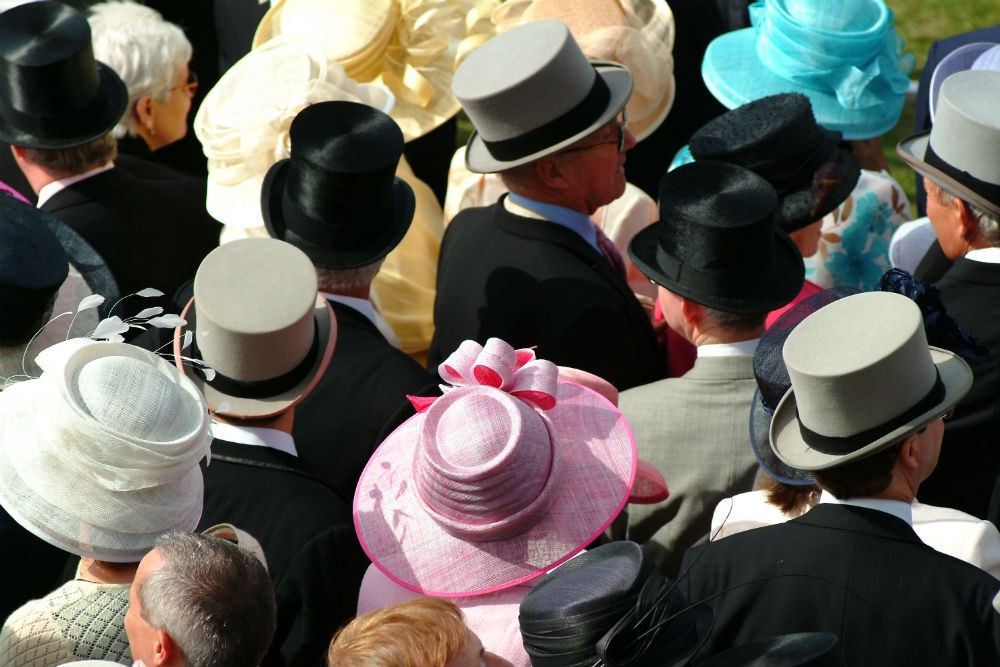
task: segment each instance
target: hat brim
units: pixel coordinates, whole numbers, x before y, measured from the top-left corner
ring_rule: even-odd
[[[794,388],[789,389],[776,408],[771,424],[770,442],[776,456],[787,465],[803,470],[821,470],[864,458],[893,444],[932,421],[958,402],[968,391],[971,386],[973,377],[971,369],[959,356],[946,350],[929,346],[931,356],[945,390],[945,394],[939,402],[916,417],[884,434],[868,444],[846,454],[829,454],[816,450],[806,443],[801,434],[797,417],[797,407]]]
[[[560,381],[557,386],[556,405],[545,413],[552,423],[560,446],[554,450],[563,460],[563,476],[549,510],[528,530],[510,538],[486,542],[474,542],[451,536],[425,511],[415,486],[413,464],[425,415],[416,414],[398,427],[377,449],[361,474],[354,500],[354,522],[359,541],[374,565],[397,584],[423,594],[444,597],[474,596],[499,591],[535,579],[575,555],[601,535],[626,504],[636,473],[635,439],[621,412],[603,396],[581,385]]]
[[[797,469],[787,465],[777,458],[770,444],[770,428],[773,414],[764,407],[759,389],[756,389],[751,404],[749,422],[749,431],[752,450],[757,461],[762,470],[770,477],[784,484],[800,486],[814,483],[814,478],[809,472]]]
[[[314,360],[309,370],[295,386],[276,395],[262,398],[249,398],[230,395],[218,390],[209,383],[201,372],[185,364],[183,357],[185,352],[182,348],[184,329],[197,332],[197,310],[194,298],[189,300],[181,315],[187,324],[174,330],[173,351],[175,364],[186,374],[205,397],[210,412],[241,419],[258,419],[276,416],[299,402],[312,391],[329,365],[337,339],[337,323],[332,309],[324,297],[317,295],[314,306],[314,318],[318,344]],[[187,356],[192,354],[188,349]]]
[[[625,106],[631,94],[633,86],[632,75],[626,67],[617,63],[598,61],[590,61],[597,73],[607,85],[610,91],[610,96],[604,111],[590,124],[584,129],[550,146],[513,160],[501,160],[493,157],[478,131],[474,131],[468,141],[466,153],[466,166],[472,173],[496,173],[540,159],[558,152],[601,128],[618,115]]]
[[[646,276],[675,294],[703,305],[732,313],[767,313],[790,302],[801,290],[805,274],[804,264],[800,253],[794,243],[785,232],[775,228],[775,245],[774,268],[768,282],[759,289],[751,290],[743,285],[733,285],[733,289],[725,294],[715,294],[696,285],[684,285],[666,275],[657,262],[656,255],[659,242],[657,228],[659,224],[670,224],[670,221],[660,221],[639,231],[629,245],[629,253],[634,263]]]
[[[112,562],[138,562],[151,549],[160,535],[175,532],[192,532],[197,525],[202,513],[203,479],[200,467],[195,465],[168,489],[153,490],[163,501],[165,493],[189,501],[184,512],[165,521],[161,528],[152,532],[128,532],[116,530],[110,525],[98,526],[80,519],[72,505],[74,501],[49,484],[30,483],[19,471],[20,467],[45,467],[50,480],[57,471],[63,475],[68,485],[78,484],[80,472],[53,441],[58,435],[45,420],[45,407],[50,404],[52,387],[41,378],[13,384],[3,391],[0,408],[0,503],[16,522],[43,541],[77,556]],[[128,344],[89,342],[88,348],[78,352],[81,362],[104,353],[105,346],[115,345],[114,355],[131,357],[149,364],[152,353]],[[170,366],[159,367],[164,361],[156,356],[154,366],[172,378],[177,374]],[[180,388],[194,395],[195,389],[182,383]],[[77,525],[77,531],[61,530],[57,527]],[[11,454],[16,447],[18,462]]]
[[[861,110],[845,109],[833,94],[805,87],[777,76],[762,62],[757,52],[758,35],[756,28],[747,28],[719,35],[707,47],[702,63],[702,77],[708,89],[717,100],[730,110],[760,98],[780,93],[800,93],[809,97],[817,123],[830,130],[840,131],[846,140],[865,139],[880,136],[893,128],[899,120],[905,101],[902,94],[886,99],[882,106]]]
[[[265,175],[261,191],[261,208],[265,226],[270,236],[287,242],[302,250],[316,266],[333,269],[349,269],[368,265],[383,258],[400,243],[411,225],[415,209],[415,196],[410,186],[398,176],[394,177],[392,192],[392,219],[384,232],[360,245],[350,248],[330,248],[321,246],[302,238],[289,229],[282,210],[282,199],[286,186],[291,159],[284,159],[271,166]]]
[[[925,160],[926,153],[929,145],[931,131],[929,130],[901,139],[896,148],[898,154],[905,162],[921,175],[929,178],[943,185],[947,190],[995,215],[1000,215],[1000,203],[991,201],[958,181],[944,172],[928,164]]]
[[[820,193],[814,191],[812,177],[801,187],[786,193],[780,198],[776,214],[776,222],[781,229],[787,233],[796,231],[822,219],[826,215],[836,209],[852,192],[860,177],[860,170],[850,150],[837,143],[831,152],[831,159],[820,167],[832,166],[832,172],[846,177],[838,179],[833,187]]]
[[[59,149],[81,145],[105,135],[118,124],[126,110],[128,99],[128,91],[124,83],[112,69],[102,63],[96,62],[99,80],[99,91],[95,96],[95,106],[101,107],[94,110],[94,119],[81,128],[77,119],[81,114],[78,109],[72,116],[65,117],[61,122],[59,118],[45,118],[51,129],[43,133],[18,127],[10,122],[0,123],[0,139],[10,144],[24,147],[44,149]]]

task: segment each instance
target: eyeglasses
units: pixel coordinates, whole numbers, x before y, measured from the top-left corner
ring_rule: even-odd
[[[181,85],[172,87],[170,91],[181,90],[186,93],[195,94],[199,84],[197,74],[192,69],[188,75],[187,82]]]
[[[612,143],[617,143],[617,149],[619,153],[624,151],[626,142],[627,116],[626,110],[622,108],[621,116],[621,120],[618,126],[618,137],[614,140],[607,140],[581,146],[572,147],[561,150],[557,154],[577,152],[587,150],[602,145]]]
[[[954,414],[955,409],[954,406],[951,407],[938,418],[946,422],[951,420]]]

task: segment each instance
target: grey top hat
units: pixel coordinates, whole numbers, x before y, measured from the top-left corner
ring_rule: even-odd
[[[536,160],[559,151],[607,124],[624,108],[632,92],[633,80],[628,68],[616,63],[588,61],[565,24],[549,18],[520,25],[494,38],[470,54],[457,69],[451,87],[476,129],[468,142],[466,162],[470,171],[478,173],[498,172]]]
[[[318,296],[315,270],[311,261],[301,250],[283,241],[266,238],[248,238],[225,244],[209,253],[199,267],[194,282],[194,296],[182,314],[194,332],[194,351],[215,372],[191,374],[191,379],[203,393],[211,411],[238,418],[263,418],[279,414],[306,396],[328,366],[335,345],[337,328],[334,314],[324,298]],[[184,350],[182,329],[175,331],[174,354],[178,366],[183,367],[182,356],[193,352]]]
[[[938,182],[951,192],[995,215],[1000,215],[1000,138],[1000,118],[995,109],[996,102],[1000,97],[1000,72],[985,70],[970,70],[953,74],[941,84],[934,125],[931,130],[904,139],[897,145],[897,153],[917,172]]]
[[[792,386],[779,403],[771,423],[771,444],[777,457],[790,466],[806,470],[821,470],[866,457],[895,443],[943,414],[969,391],[973,377],[971,369],[958,355],[927,344],[920,308],[907,297],[894,293],[874,292],[848,296],[823,307],[802,321],[784,342],[783,355]]]

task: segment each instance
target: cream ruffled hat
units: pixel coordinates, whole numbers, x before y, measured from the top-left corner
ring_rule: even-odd
[[[73,554],[113,562],[136,562],[152,547],[158,535],[177,531],[192,532],[202,513],[203,481],[198,462],[210,452],[209,418],[202,394],[175,367],[153,353],[128,344],[73,338],[42,351],[35,360],[43,371],[41,377],[15,384],[0,393],[0,503],[20,525],[45,541]]]
[[[281,35],[296,39],[318,37],[330,59],[340,63],[350,78],[360,82],[379,82],[387,86],[396,97],[396,105],[390,114],[403,130],[406,141],[411,141],[428,133],[456,114],[461,107],[450,90],[455,68],[465,55],[494,35],[489,13],[498,5],[497,0],[341,0],[333,4],[327,0],[275,0],[259,26],[253,42],[254,49]]]

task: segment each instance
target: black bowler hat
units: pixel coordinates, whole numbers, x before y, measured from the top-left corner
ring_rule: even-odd
[[[25,342],[38,330],[54,302],[57,293],[68,273],[68,259],[60,243],[44,222],[48,215],[6,193],[0,193],[0,344],[17,344]]]
[[[640,547],[632,542],[611,542],[575,557],[543,577],[520,603],[519,621],[524,647],[534,667],[588,667],[594,664],[615,665],[621,667],[673,667],[686,664],[706,639],[712,624],[713,610],[706,605],[690,606],[680,591],[644,556]]]
[[[630,243],[629,252],[635,264],[646,276],[675,294],[712,308],[733,313],[765,313],[785,305],[799,293],[804,279],[804,265],[801,255],[790,238],[774,224],[774,213],[778,199],[775,189],[764,179],[751,171],[731,164],[709,161],[697,161],[679,167],[663,176],[659,189],[659,221],[639,232]]]
[[[826,130],[817,124],[808,98],[798,92],[764,97],[739,107],[713,119],[692,135],[690,142],[691,155],[697,160],[712,160],[731,163],[751,170],[763,177],[776,189],[779,198],[775,221],[785,232],[792,232],[819,220],[846,199],[858,181],[860,170],[849,149],[841,140],[841,133]]]
[[[345,101],[331,101],[314,104],[302,110],[293,120],[290,130],[290,158],[278,162],[269,169],[263,182],[261,198],[263,219],[271,236],[295,245],[307,254],[316,267],[346,269],[368,265],[386,256],[403,238],[413,218],[415,200],[411,187],[394,174],[405,145],[400,127],[388,115],[367,105]]]
[[[118,123],[126,109],[128,94],[125,85],[112,69],[94,60],[89,24],[83,14],[59,2],[29,2],[0,14],[0,139],[12,144],[32,148],[55,149],[80,145],[104,135]]]

